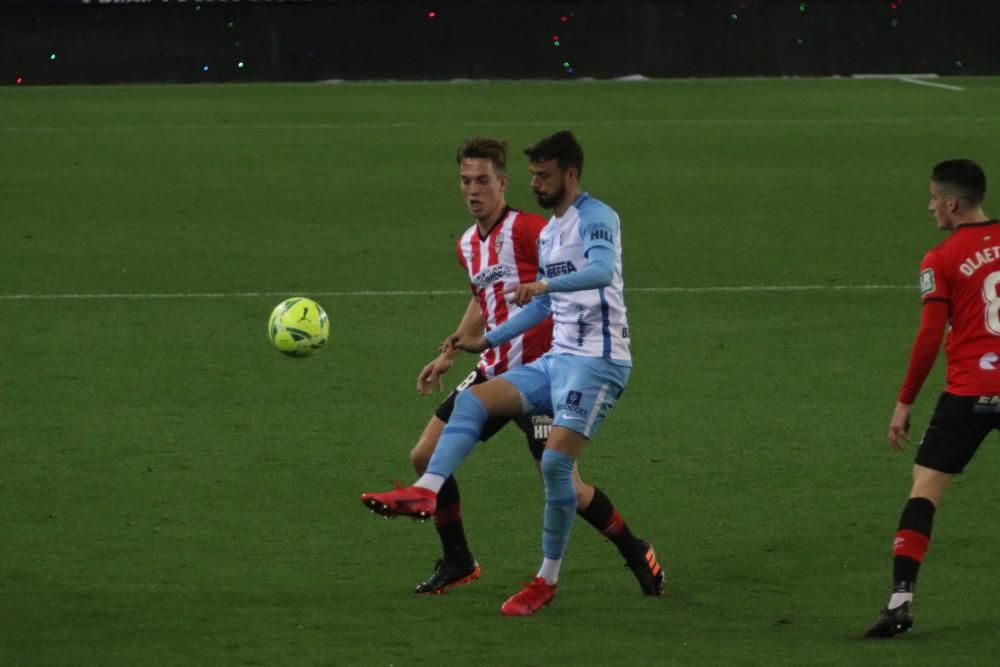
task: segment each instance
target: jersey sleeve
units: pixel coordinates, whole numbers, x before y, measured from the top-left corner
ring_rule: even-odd
[[[948,283],[942,253],[938,247],[927,253],[921,264],[919,276],[919,283],[922,301],[926,303],[930,301],[943,301],[950,304],[951,298],[950,287]]]
[[[914,341],[906,374],[897,398],[899,402],[909,405],[915,401],[924,382],[932,369],[938,353],[949,314],[949,306],[943,299],[931,298],[925,300],[920,326]]]
[[[602,245],[596,245],[590,249],[589,253],[590,264],[584,269],[555,277],[547,280],[549,292],[568,292],[595,289],[606,287],[612,283],[614,275],[614,262],[616,256],[614,250],[607,248]]]
[[[601,216],[591,218],[589,215],[586,219],[582,220],[579,229],[583,241],[584,255],[589,257],[590,251],[596,247],[603,247],[615,252],[616,239],[619,232],[619,224],[617,220]]]
[[[551,302],[548,294],[542,294],[533,299],[515,315],[503,323],[486,333],[485,337],[490,347],[495,347],[525,332],[534,326],[540,323],[548,317],[551,307]]]

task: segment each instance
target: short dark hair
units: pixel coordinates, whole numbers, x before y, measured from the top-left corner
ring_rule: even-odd
[[[465,159],[489,159],[492,163],[497,174],[504,175],[506,171],[507,154],[508,142],[477,135],[467,138],[458,148],[456,160],[459,164]]]
[[[931,176],[931,180],[953,190],[955,195],[968,207],[980,206],[985,196],[986,190],[986,177],[984,171],[976,162],[966,159],[954,159],[941,162],[934,167]]]
[[[556,159],[561,170],[566,170],[571,167],[576,167],[579,179],[582,175],[584,160],[583,149],[571,131],[565,130],[555,133],[538,141],[524,150],[524,154],[533,162],[541,162]]]

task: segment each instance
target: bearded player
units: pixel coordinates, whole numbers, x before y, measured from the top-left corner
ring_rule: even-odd
[[[466,140],[457,151],[461,190],[474,223],[460,238],[457,245],[458,260],[466,271],[473,295],[454,335],[477,337],[507,321],[522,309],[504,294],[505,290],[536,280],[538,272],[538,237],[547,220],[541,216],[512,209],[504,199],[509,180],[506,174],[507,144],[499,140],[475,136]],[[440,405],[412,450],[409,458],[417,474],[423,475],[452,413],[457,398],[469,387],[481,384],[509,370],[531,362],[550,350],[553,320],[549,319],[496,347],[483,352],[477,366]],[[578,514],[614,543],[646,595],[661,595],[664,589],[664,575],[651,544],[634,536],[608,497],[599,489],[582,481],[576,467],[572,471]],[[459,488],[453,475],[448,475],[438,493],[434,522],[444,551],[429,578],[415,588],[417,593],[439,594],[480,577],[480,568],[469,548],[463,526]],[[551,415],[539,414],[489,418],[475,437],[484,442],[513,420],[524,433],[536,465],[540,464],[552,423]],[[417,390],[424,395],[442,386],[442,376],[449,371],[460,351],[450,348],[424,367],[417,378]],[[374,512],[383,513],[383,506],[371,500],[365,503]]]
[[[536,578],[501,606],[502,614],[514,616],[531,615],[553,600],[560,568],[581,493],[577,485],[576,459],[621,394],[631,369],[622,288],[617,214],[579,189],[578,179],[583,167],[583,151],[571,132],[558,132],[525,150],[531,162],[532,188],[540,204],[556,213],[538,237],[539,273],[503,288],[521,309],[483,335],[460,330],[449,338],[446,347],[478,352],[497,350],[554,314],[553,348],[541,357],[462,392],[427,468],[414,485],[388,492],[363,494],[362,502],[383,514],[419,516],[435,509],[444,483],[474,448],[478,434],[491,419],[558,410],[540,462],[546,498],[542,544],[544,560]],[[647,595],[663,594],[663,573],[648,542],[637,542],[645,548],[645,569],[633,569]]]

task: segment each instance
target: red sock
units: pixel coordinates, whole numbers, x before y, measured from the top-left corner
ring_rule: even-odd
[[[929,545],[930,538],[926,535],[910,529],[903,529],[896,532],[893,548],[893,556],[910,558],[918,563],[922,563]]]

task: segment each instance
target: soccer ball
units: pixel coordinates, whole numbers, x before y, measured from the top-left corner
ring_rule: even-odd
[[[315,301],[304,297],[292,297],[282,302],[273,310],[268,323],[268,335],[272,343],[284,354],[296,357],[308,356],[324,348],[329,334],[329,322],[326,313]]]

